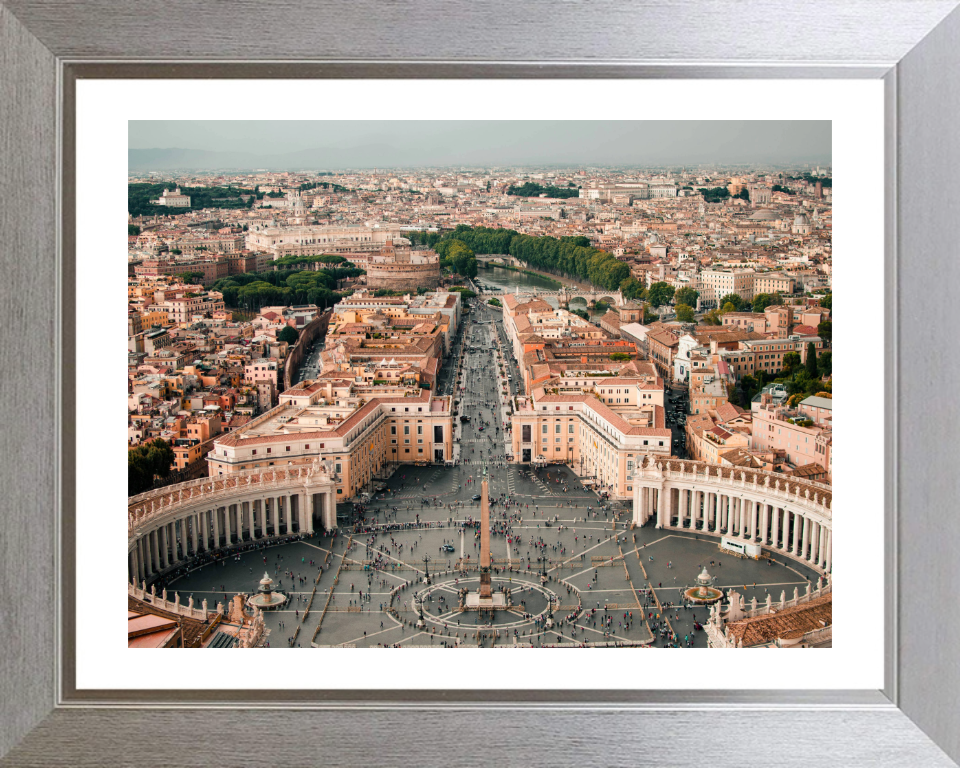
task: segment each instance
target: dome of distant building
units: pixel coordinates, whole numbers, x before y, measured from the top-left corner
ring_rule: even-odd
[[[769,209],[761,209],[752,214],[749,218],[749,220],[756,221],[773,221],[779,219],[780,215],[775,210]]]

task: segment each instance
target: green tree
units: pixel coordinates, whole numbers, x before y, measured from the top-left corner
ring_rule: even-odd
[[[147,460],[155,475],[161,477],[165,477],[169,475],[170,468],[175,459],[171,445],[161,438],[157,438],[150,443],[146,455]]]
[[[461,240],[454,239],[445,242],[442,246],[438,245],[437,251],[442,257],[445,266],[449,266],[459,274],[469,278],[477,277],[477,263],[474,252]]]
[[[819,388],[819,381],[809,375],[805,369],[801,368],[787,383],[787,390],[790,395],[801,395],[800,399],[810,395]],[[797,353],[787,353],[791,355]]]
[[[492,298],[487,301],[487,304],[496,307],[500,307],[502,306],[501,302],[497,299],[496,298]]]
[[[295,328],[289,325],[287,325],[276,334],[277,341],[286,342],[291,345],[295,344],[299,336],[299,331]]]
[[[832,293],[828,293],[821,298],[819,302],[819,306],[825,308],[832,311]]]
[[[801,362],[799,353],[793,352],[788,352],[783,356],[782,371],[788,375],[791,375],[796,368],[800,366]]]
[[[128,224],[128,236],[137,236],[141,233],[141,229],[138,225]]]
[[[157,439],[128,451],[128,495],[135,495],[150,489],[153,485],[155,477],[167,477],[174,460],[174,455],[170,444],[161,438]]]
[[[152,486],[153,478],[153,472],[147,461],[142,449],[139,448],[128,451],[128,495],[135,495],[143,492],[147,490]]]
[[[622,280],[619,287],[624,297],[629,300],[632,300],[640,298],[644,290],[643,284],[634,277],[630,276]]]
[[[829,350],[824,350],[821,353],[817,361],[817,372],[821,378],[829,378],[832,374],[832,352]]]
[[[721,311],[717,309],[712,309],[703,316],[703,324],[718,326],[722,325]]]
[[[769,306],[779,303],[777,296],[765,293],[761,293],[754,296],[752,303],[752,311],[756,313],[762,313]]]
[[[685,286],[677,289],[674,295],[674,299],[677,304],[684,304],[694,308],[696,307],[699,294],[700,293],[693,288]]]
[[[203,272],[190,271],[192,272],[188,272],[178,273],[177,276],[184,284],[199,284],[204,276]]]
[[[806,349],[805,364],[805,370],[812,380],[818,378],[818,371],[816,349],[813,342],[808,342]]]
[[[818,336],[823,340],[826,345],[830,345],[832,341],[832,321],[828,320],[818,324],[817,329]]]
[[[632,358],[628,353],[620,352],[616,352],[609,355],[609,360],[617,362],[623,362],[628,361]]]
[[[703,195],[705,202],[721,202],[730,196],[729,190],[725,187],[716,187],[714,188],[699,188],[698,191]]]
[[[654,309],[670,302],[674,295],[675,291],[674,287],[665,282],[656,282],[650,286],[648,298]]]
[[[680,303],[676,305],[675,309],[676,313],[676,319],[681,322],[694,322],[695,316],[694,310],[690,305]]]
[[[726,314],[730,312],[734,312],[738,310],[735,305],[731,302],[727,302],[723,304],[720,310],[720,314]]]
[[[734,293],[731,293],[724,296],[719,302],[719,306],[723,307],[727,304],[732,304],[734,308],[732,311],[742,311],[744,306],[744,302],[738,294]]]

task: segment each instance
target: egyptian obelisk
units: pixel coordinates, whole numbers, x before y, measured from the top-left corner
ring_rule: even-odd
[[[484,468],[484,476],[481,487],[481,522],[480,583],[479,596],[481,600],[492,600],[491,580],[490,533],[490,518],[488,492],[488,482],[486,476],[486,468]]]

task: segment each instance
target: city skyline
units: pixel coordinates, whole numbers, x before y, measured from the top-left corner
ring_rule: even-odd
[[[129,121],[129,168],[131,172],[221,168],[286,170],[358,168],[592,166],[625,167],[768,165],[828,164],[832,161],[831,121]]]

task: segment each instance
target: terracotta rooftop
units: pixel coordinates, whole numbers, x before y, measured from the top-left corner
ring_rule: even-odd
[[[779,612],[744,619],[725,625],[732,637],[746,647],[768,643],[778,639],[796,639],[807,633],[832,625],[832,592],[799,605],[791,607]]]

